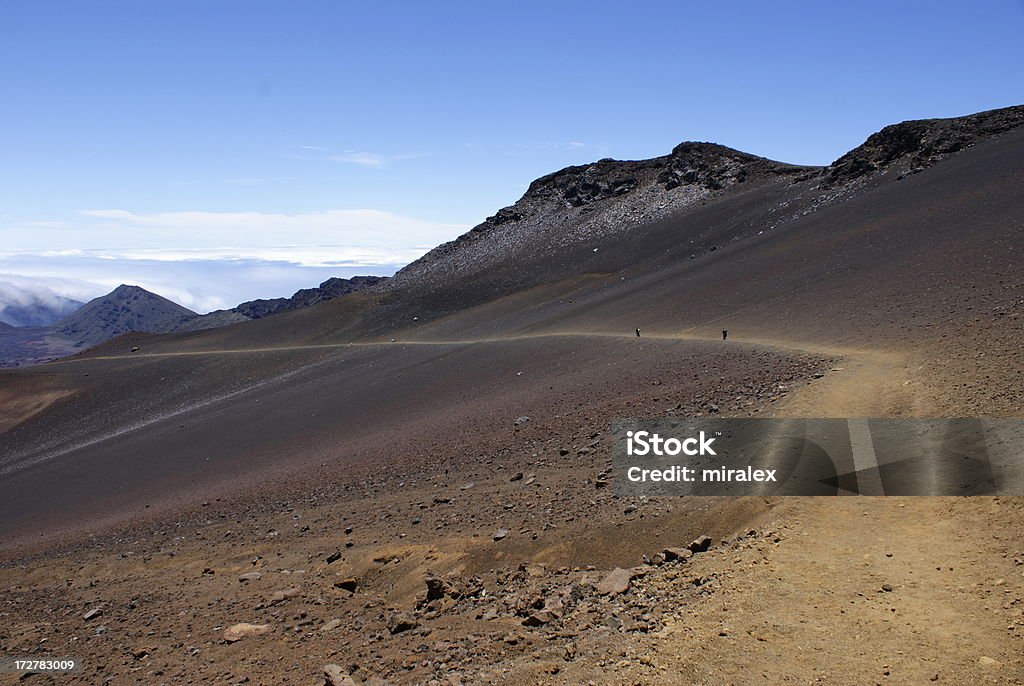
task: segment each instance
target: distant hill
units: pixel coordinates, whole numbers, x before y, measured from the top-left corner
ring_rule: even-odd
[[[212,328],[239,322],[257,319],[310,306],[385,282],[388,277],[368,276],[354,276],[350,278],[331,278],[321,283],[318,288],[301,289],[288,298],[262,299],[245,302],[228,310],[218,310],[181,323],[176,330],[196,330]]]
[[[165,332],[173,330],[183,322],[198,316],[195,312],[137,286],[120,285],[112,292],[91,301],[72,314],[62,319],[55,325],[56,333],[74,340],[79,347],[88,347],[121,334],[131,332]]]
[[[73,301],[73,311],[49,326],[26,326],[19,328],[0,321],[0,368],[6,367],[39,364],[71,354],[129,332],[163,333],[204,330],[262,318],[314,305],[385,282],[388,277],[356,276],[349,279],[334,277],[321,283],[319,287],[299,290],[289,298],[255,300],[243,303],[234,308],[201,315],[138,286],[122,285],[107,295],[95,299],[84,305]]]

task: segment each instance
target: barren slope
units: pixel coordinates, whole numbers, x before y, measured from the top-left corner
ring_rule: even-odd
[[[73,359],[0,377],[7,420],[0,428],[0,538],[6,558],[33,556],[66,537],[72,548],[1,570],[9,601],[0,612],[0,649],[27,652],[42,641],[87,655],[91,670],[79,683],[112,673],[115,681],[309,683],[326,661],[398,683],[769,683],[827,680],[833,683],[1022,683],[1024,629],[1024,543],[1015,499],[619,500],[604,487],[611,419],[632,415],[919,416],[1020,416],[1024,383],[1019,319],[1024,302],[1020,187],[1024,181],[1024,136],[1014,110],[968,122],[936,121],[875,137],[828,170],[796,170],[724,149],[700,147],[639,171],[633,186],[613,183],[627,168],[611,162],[544,178],[526,204],[377,289],[344,296],[318,306],[207,332],[116,340]],[[626,568],[706,531],[717,545],[686,564],[644,565],[623,593],[601,594],[596,585],[616,566]],[[626,217],[638,190],[680,198],[647,218]],[[226,644],[222,628],[241,621],[269,624],[268,635]],[[669,189],[668,168],[715,172]],[[426,598],[425,572],[447,575],[440,597]],[[92,607],[103,607],[103,633],[81,616]],[[561,599],[560,616],[550,620],[550,598]],[[542,216],[527,232],[525,209]]]

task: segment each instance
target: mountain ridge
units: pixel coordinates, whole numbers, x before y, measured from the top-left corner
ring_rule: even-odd
[[[595,243],[624,234],[643,224],[661,220],[704,203],[713,196],[739,188],[783,183],[800,186],[789,216],[794,217],[842,199],[845,190],[894,169],[900,177],[917,172],[988,137],[996,136],[1024,125],[1024,104],[952,118],[916,120],[886,126],[827,166],[803,166],[779,162],[714,143],[682,142],[668,155],[642,160],[602,160],[586,165],[569,166],[534,180],[519,200],[503,208],[456,239],[437,246],[402,269],[376,291],[393,292],[400,289],[433,290],[444,288],[453,278],[464,280],[492,272],[501,263],[521,258],[523,253],[552,254],[571,244]]]

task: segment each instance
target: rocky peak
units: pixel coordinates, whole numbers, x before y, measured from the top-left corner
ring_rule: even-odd
[[[864,143],[841,157],[823,170],[822,188],[826,188],[862,177],[898,164],[907,172],[919,171],[933,164],[943,157],[969,147],[979,141],[1024,125],[1024,105],[983,112],[963,117],[943,119],[910,120],[887,126],[868,137]]]

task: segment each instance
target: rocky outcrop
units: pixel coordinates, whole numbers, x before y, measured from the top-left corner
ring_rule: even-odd
[[[325,281],[315,288],[301,289],[289,298],[261,299],[245,302],[228,310],[217,310],[182,323],[176,330],[181,331],[188,331],[212,328],[265,317],[317,304],[370,287],[376,286],[387,280],[388,277],[369,276],[355,276],[348,279],[335,277]]]
[[[1024,105],[982,112],[964,117],[906,121],[888,126],[873,134],[861,145],[842,156],[822,171],[822,188],[827,188],[853,180],[899,165],[901,173],[913,173],[930,166],[944,157],[973,145],[979,141],[1024,125]]]
[[[700,202],[712,194],[740,184],[783,178],[812,178],[821,168],[791,165],[744,153],[721,145],[702,142],[686,142],[676,146],[670,154],[651,159],[634,161],[603,159],[588,165],[571,166],[534,180],[516,204],[503,208],[456,240],[440,245],[397,273],[382,289],[395,290],[406,287],[429,290],[450,282],[451,276],[468,276],[509,259],[512,251],[520,250],[524,260],[626,231],[643,223],[653,221]]]

